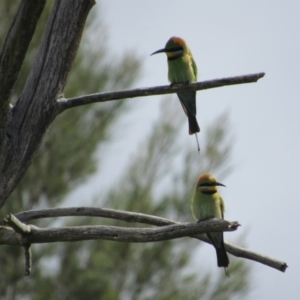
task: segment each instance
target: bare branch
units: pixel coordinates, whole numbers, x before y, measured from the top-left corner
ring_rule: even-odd
[[[174,224],[181,224],[181,223],[155,216],[145,214],[109,209],[102,208],[80,207],[73,207],[69,208],[57,208],[27,211],[16,214],[15,215],[18,219],[24,222],[36,219],[45,218],[49,218],[67,216],[84,216],[101,217],[121,220],[128,222],[134,222],[158,226],[166,226]],[[241,257],[261,263],[283,272],[287,269],[287,263],[260,254],[229,243],[225,242],[226,251],[237,257]],[[197,239],[211,244],[211,243],[205,234],[190,236]]]
[[[29,276],[31,272],[32,258],[31,249],[31,245],[29,244],[25,244],[24,247],[25,263],[25,270],[24,274],[25,276]]]
[[[258,262],[259,262],[268,266],[284,272],[287,268],[288,267],[286,263],[258,253],[244,249],[244,248],[240,247],[227,243],[225,245],[226,251],[238,257],[242,257],[251,260]]]
[[[15,215],[10,214],[6,217],[8,218],[3,221],[15,230],[15,231],[23,236],[27,235],[31,231],[31,227],[23,223],[14,216]]]
[[[159,227],[157,228],[132,228],[100,225],[96,226],[81,226],[54,228],[46,228],[46,229],[33,226],[30,233],[21,239],[21,245],[39,243],[50,243],[54,242],[92,240],[100,239],[117,241],[122,242],[129,242],[140,243],[160,241],[173,239],[206,232],[232,231],[236,230],[239,225],[237,222],[230,222],[223,220],[214,219],[198,223],[182,223]],[[20,238],[14,238],[11,232],[4,227],[0,227],[0,231],[1,235],[0,244],[5,244],[20,245]]]
[[[62,111],[66,109],[88,104],[99,102],[103,102],[128,98],[132,98],[136,97],[166,94],[176,93],[180,91],[194,90],[193,91],[220,87],[224,86],[240,84],[257,82],[260,78],[264,77],[265,73],[257,73],[255,74],[245,75],[212,80],[188,84],[169,85],[147,88],[143,88],[131,90],[119,91],[103,93],[93,94],[74,98],[66,99],[60,99],[59,102],[60,108]]]
[[[132,223],[140,223],[152,225],[157,226],[165,226],[175,224],[180,224],[180,223],[163,218],[146,214],[133,212],[103,208],[83,207],[71,207],[69,208],[59,208],[41,209],[26,211],[19,213],[14,214],[14,216],[23,222],[27,222],[35,219],[50,218],[58,217],[77,216],[81,216],[100,217],[120,220]],[[4,225],[3,221],[0,225]]]
[[[0,152],[1,154],[5,133],[5,128],[9,106],[9,99],[16,81],[29,45],[35,31],[36,25],[45,6],[46,0],[34,1],[36,0],[23,0],[20,5],[17,13],[11,25],[1,52],[0,59],[0,134]]]
[[[253,251],[232,244],[227,242],[224,242],[226,251],[231,254],[237,257],[241,257],[247,259],[260,263],[273,268],[280,271],[285,272],[288,266],[285,262],[269,257]],[[192,237],[195,238],[207,243],[212,244],[210,240],[208,238],[206,234],[199,234],[201,235],[196,235]]]

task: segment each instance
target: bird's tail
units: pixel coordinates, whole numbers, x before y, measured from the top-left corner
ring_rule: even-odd
[[[217,261],[218,267],[224,267],[225,273],[228,278],[229,276],[229,272],[227,266],[228,268],[229,263],[229,259],[224,246],[224,244],[222,241],[221,247],[217,248],[218,247],[215,247],[217,256]]]
[[[216,248],[217,258],[218,267],[228,267],[229,263],[229,259],[226,252],[224,245],[223,243],[221,248]]]
[[[188,117],[189,129],[189,134],[191,135],[195,133],[200,132],[200,128],[197,121],[196,116],[192,115],[188,113]]]
[[[191,135],[195,133],[200,132],[200,128],[197,121],[196,116],[196,91],[192,91],[194,92],[178,92],[177,94],[178,96],[183,109],[188,118],[189,128],[189,134]]]
[[[229,277],[229,273],[228,269],[229,263],[229,259],[227,253],[225,249],[223,238],[223,234],[222,232],[220,236],[220,233],[213,233],[209,234],[207,233],[208,238],[210,239],[216,250],[217,259],[217,263],[218,267],[224,267],[225,273],[227,277]]]

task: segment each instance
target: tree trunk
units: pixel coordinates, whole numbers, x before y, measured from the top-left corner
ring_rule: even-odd
[[[1,179],[0,186],[0,208],[4,205],[6,200],[19,182],[28,168],[36,152],[44,134],[51,123],[59,112],[58,102],[57,101],[63,92],[70,70],[78,49],[85,22],[91,7],[95,4],[95,0],[55,0],[42,40],[40,48],[23,91],[16,104],[13,108],[8,108],[8,101],[6,106],[8,115],[3,137],[4,141],[1,156],[0,175]],[[9,34],[21,34],[10,29]]]

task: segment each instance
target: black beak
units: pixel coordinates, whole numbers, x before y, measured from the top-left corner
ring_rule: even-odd
[[[149,56],[151,56],[155,54],[166,52],[166,49],[164,48],[159,50],[158,50],[154,52]]]
[[[226,187],[224,184],[217,182],[214,184],[217,186],[221,186]]]

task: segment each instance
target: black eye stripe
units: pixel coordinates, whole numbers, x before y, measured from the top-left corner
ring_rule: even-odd
[[[199,185],[199,187],[203,187],[208,186],[208,187],[212,186],[216,186],[216,184],[214,183],[203,183]]]
[[[167,52],[172,52],[183,51],[183,47],[176,47],[168,49],[167,48]]]

